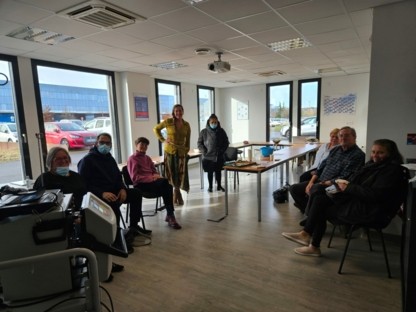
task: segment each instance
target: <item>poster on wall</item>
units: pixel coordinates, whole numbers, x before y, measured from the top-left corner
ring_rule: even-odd
[[[237,104],[237,120],[248,120],[248,103],[244,103],[239,101]]]
[[[324,108],[323,110],[325,115],[338,114],[355,114],[356,110],[356,105],[357,95],[352,93],[344,95],[336,96],[324,96]]]
[[[144,121],[149,120],[149,118],[148,97],[143,95],[135,94],[134,93],[134,98],[135,116],[135,120],[140,121]]]
[[[416,133],[408,133],[407,136],[407,145],[416,145]]]

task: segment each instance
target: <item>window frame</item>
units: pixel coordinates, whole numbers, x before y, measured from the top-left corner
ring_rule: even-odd
[[[317,82],[317,92],[316,96],[317,100],[316,113],[316,138],[319,139],[320,133],[320,127],[321,95],[321,78],[314,78],[310,79],[298,80],[298,105],[297,110],[298,108],[297,120],[298,130],[298,134],[303,135],[301,132],[301,121],[303,116],[302,115],[302,86],[305,84],[313,82]],[[304,117],[307,118],[308,116]]]
[[[205,128],[205,123],[201,125],[200,114],[200,105],[201,107],[199,92],[201,90],[205,90],[210,91],[212,96],[210,97],[212,98],[211,105],[211,114],[215,114],[215,92],[215,88],[201,85],[197,85],[197,101],[198,121],[198,125],[199,131],[200,131]]]

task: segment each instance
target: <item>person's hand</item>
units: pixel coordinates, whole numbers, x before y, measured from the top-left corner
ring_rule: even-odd
[[[166,137],[165,143],[170,144],[171,143],[171,139],[168,137],[167,139]]]
[[[118,197],[119,202],[124,203],[127,197],[127,194],[125,189],[121,189],[119,192]]]
[[[321,185],[325,186],[329,186],[333,184],[330,180],[326,180],[328,181],[324,181],[320,183]]]
[[[118,196],[113,193],[109,192],[103,192],[102,194],[102,198],[107,201],[109,202],[113,202],[117,201],[118,197]]]
[[[155,181],[161,178],[163,178],[158,174],[154,174],[153,177],[153,181]]]
[[[310,195],[310,191],[312,187],[314,184],[311,182],[310,181],[306,187],[305,192],[307,195]]]
[[[337,185],[337,187],[340,191],[344,191],[347,187],[349,183],[348,181],[340,179],[339,179],[335,181]]]

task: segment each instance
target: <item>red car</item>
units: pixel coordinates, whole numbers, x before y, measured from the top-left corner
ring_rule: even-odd
[[[94,145],[96,139],[96,135],[94,132],[88,131],[76,124],[71,122],[44,122],[45,130],[46,142],[49,144],[59,144],[66,145],[69,149],[76,148],[81,148],[88,147]]]

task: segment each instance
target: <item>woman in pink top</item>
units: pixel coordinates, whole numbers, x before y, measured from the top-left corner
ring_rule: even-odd
[[[167,215],[165,221],[168,222],[168,225],[175,229],[181,229],[181,226],[177,223],[174,212],[173,199],[173,187],[169,183],[167,179],[161,176],[157,171],[152,160],[146,153],[150,141],[144,137],[139,137],[135,142],[136,148],[136,152],[128,158],[127,166],[131,179],[133,182],[134,187],[144,192],[151,193],[157,196],[162,196],[167,211]]]

